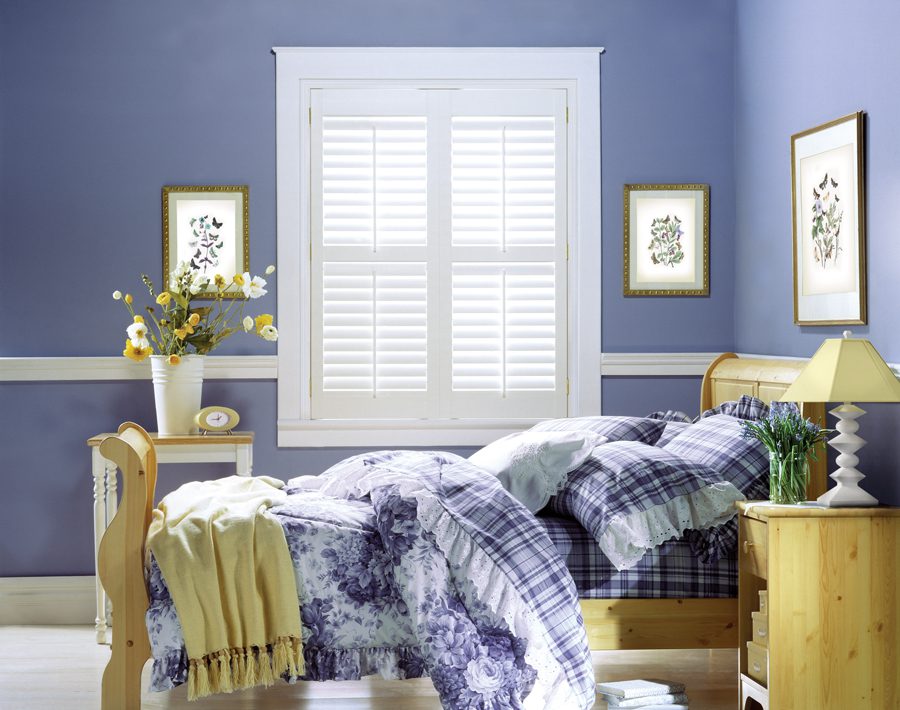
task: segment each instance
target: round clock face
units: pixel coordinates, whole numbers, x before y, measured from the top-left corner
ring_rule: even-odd
[[[228,414],[222,411],[212,411],[206,415],[205,421],[208,426],[215,427],[223,427],[228,425],[230,421]]]

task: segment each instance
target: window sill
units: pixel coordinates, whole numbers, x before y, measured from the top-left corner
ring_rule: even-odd
[[[395,420],[295,420],[278,420],[278,447],[368,447],[385,448],[411,446],[440,447],[471,446],[482,446],[506,435],[527,429],[537,423],[540,419]]]

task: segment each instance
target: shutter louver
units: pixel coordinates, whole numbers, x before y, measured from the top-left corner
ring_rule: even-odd
[[[323,268],[323,390],[368,392],[374,397],[390,391],[425,391],[427,381],[427,314],[425,265],[414,263],[326,263]]]
[[[493,246],[505,251],[512,246],[553,246],[556,238],[555,179],[555,137],[554,118],[550,117],[453,117],[452,122],[452,242],[454,246]]]
[[[322,202],[323,206],[322,243],[326,246],[368,246],[375,252],[381,246],[397,246],[424,245],[426,241],[426,119],[422,117],[342,117],[324,116],[322,123]]]
[[[452,279],[452,388],[457,391],[493,391],[505,395],[517,391],[554,390],[556,385],[556,315],[555,308],[556,288],[553,264],[505,263],[484,264],[454,264]]]

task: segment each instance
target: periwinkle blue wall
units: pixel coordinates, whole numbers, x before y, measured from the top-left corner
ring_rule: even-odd
[[[587,0],[281,0],[103,1],[4,0],[0,5],[0,226],[0,356],[115,355],[123,345],[124,311],[108,297],[115,288],[138,292],[140,271],[160,278],[160,188],[163,184],[250,184],[251,265],[258,271],[275,259],[274,61],[272,45],[443,46],[606,46],[601,67],[603,201],[603,348],[608,351],[720,350],[732,348],[733,280],[733,0],[630,0],[622,2]],[[92,572],[89,457],[83,439],[131,418],[153,427],[149,383],[0,384],[0,424],[5,492],[0,530],[0,575],[67,574]],[[712,193],[712,296],[699,299],[624,299],[622,295],[622,185],[627,182],[706,182]],[[256,469],[282,475],[319,469],[347,452],[279,450],[275,447],[275,385],[271,382],[209,383],[204,401],[236,404],[257,434]],[[606,386],[606,412],[636,407],[636,401],[687,400],[680,381],[647,380],[639,396],[616,385]],[[235,337],[221,353],[268,353],[273,349],[258,340]],[[163,479],[172,485],[196,474],[196,469],[163,469]],[[39,426],[52,432],[52,443],[35,451],[33,434]]]
[[[738,351],[801,356],[810,356],[825,337],[835,337],[843,327],[797,327],[793,323],[790,135],[862,108],[867,114],[867,190],[868,326],[850,326],[854,333],[869,338],[888,362],[900,362],[900,243],[896,215],[900,191],[900,94],[896,89],[900,54],[895,32],[900,23],[900,4],[888,0],[853,2],[842,0],[755,0],[737,3],[735,149],[737,206],[736,257],[735,346]],[[900,505],[900,405],[862,405],[871,413],[860,421],[861,435],[871,443],[861,451],[859,469],[870,476],[864,485],[884,502]]]

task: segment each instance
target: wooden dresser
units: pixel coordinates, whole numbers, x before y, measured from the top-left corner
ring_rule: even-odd
[[[853,509],[776,506],[744,502],[737,504],[740,510],[739,561],[739,671],[741,675],[741,710],[844,710],[855,708],[870,710],[900,710],[900,594],[897,589],[900,562],[900,508]]]

